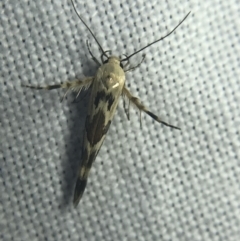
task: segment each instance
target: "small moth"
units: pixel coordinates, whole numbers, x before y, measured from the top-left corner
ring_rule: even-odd
[[[84,192],[91,167],[100,149],[115,113],[120,97],[120,96],[125,97],[130,101],[127,109],[124,102],[124,109],[128,119],[129,119],[129,107],[130,103],[134,105],[139,109],[140,113],[143,111],[156,121],[171,128],[180,129],[163,121],[159,117],[150,111],[141,103],[140,99],[132,95],[125,85],[125,73],[134,70],[143,62],[145,55],[142,56],[142,60],[136,66],[128,68],[130,58],[152,45],[164,39],[174,32],[184,21],[189,16],[190,12],[183,19],[175,28],[166,35],[131,54],[122,59],[115,56],[109,56],[108,51],[104,51],[96,37],[79,14],[72,0],[71,1],[75,12],[81,21],[89,31],[99,47],[101,52],[101,64],[92,54],[88,41],[87,42],[87,47],[93,61],[97,63],[99,67],[95,76],[91,76],[80,80],[68,81],[61,84],[56,84],[43,87],[44,86],[35,86],[25,85],[25,87],[36,89],[43,89],[50,90],[60,88],[67,89],[64,98],[69,91],[74,91],[79,95],[82,89],[86,89],[91,88],[90,101],[89,100],[87,115],[85,123],[85,127],[84,140],[82,152],[82,159],[80,167],[78,171],[73,202],[75,206],[77,206]]]

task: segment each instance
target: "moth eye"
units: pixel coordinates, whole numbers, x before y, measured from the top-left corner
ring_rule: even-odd
[[[121,61],[120,64],[120,66],[123,70],[123,65]]]
[[[108,59],[107,59],[102,63],[104,64],[108,63]]]

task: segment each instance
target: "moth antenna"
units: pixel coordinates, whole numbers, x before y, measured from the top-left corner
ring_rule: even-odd
[[[77,11],[77,10],[73,2],[73,0],[71,0],[72,5],[74,9],[74,10],[78,17],[88,30],[91,34],[95,40],[99,47],[103,55],[107,57],[108,59],[108,57],[100,44],[95,36],[91,30],[85,22]]]
[[[127,61],[133,56],[147,48],[152,45],[164,39],[173,33],[185,20],[189,15],[192,12],[190,11],[180,22],[175,28],[166,35],[155,41],[140,49],[128,56],[124,59],[120,60],[122,61],[120,62]]]

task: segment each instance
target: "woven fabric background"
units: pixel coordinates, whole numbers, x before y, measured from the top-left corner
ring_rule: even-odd
[[[113,240],[214,241],[218,240],[240,241],[240,142],[239,137],[240,115],[240,19],[240,2],[235,0],[223,1],[219,0],[159,1],[154,0],[120,1],[76,1],[76,7],[106,50],[110,49],[117,55],[129,54],[169,32],[191,9],[191,14],[181,26],[167,39],[152,46],[145,51],[146,59],[138,69],[126,74],[126,83],[133,94],[140,97],[143,103],[167,122],[180,127],[181,131],[171,129],[153,121],[150,117],[142,114],[142,130],[137,109],[131,108],[130,121],[126,118],[121,102],[100,152],[93,166],[83,198],[76,210],[72,204],[73,192],[78,167],[81,160],[81,150],[88,94],[84,93],[73,103],[75,95],[70,95],[62,102],[63,90],[42,91],[23,88],[21,84],[44,85],[61,82],[94,74],[98,66],[91,60],[85,41],[90,40],[92,51],[97,58],[100,54],[98,48],[90,34],[77,17],[69,0],[43,0],[29,1],[1,0],[0,5],[0,82],[1,86],[0,103],[0,239],[4,241],[17,240],[72,240]],[[137,64],[141,58],[142,53],[131,59],[131,65]]]

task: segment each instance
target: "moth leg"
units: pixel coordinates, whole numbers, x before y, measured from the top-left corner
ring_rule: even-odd
[[[95,77],[86,77],[86,78],[82,80],[68,81],[61,84],[57,84],[45,86],[39,86],[23,85],[21,86],[27,87],[33,89],[42,89],[49,90],[61,88],[63,89],[67,89],[67,91],[65,93],[63,98],[66,96],[69,91],[77,92],[77,96],[79,95],[82,89],[88,89],[90,86],[94,78]]]
[[[100,62],[97,60],[97,59],[92,53],[90,49],[89,43],[87,39],[86,41],[87,47],[90,54],[92,58],[97,65],[101,66]]]
[[[130,120],[130,111],[129,113],[130,105],[130,101],[128,98],[128,109],[126,106],[126,102],[125,95],[121,95],[123,96],[123,107],[128,120]]]
[[[143,111],[151,117],[156,121],[162,124],[172,128],[180,130],[180,128],[174,126],[167,123],[163,121],[157,116],[151,112],[141,103],[140,99],[132,95],[128,89],[124,86],[123,91],[123,95],[127,96],[130,102],[134,104],[140,111],[140,112]]]
[[[139,67],[141,65],[144,60],[146,56],[145,53],[142,58],[141,63],[140,61],[137,65],[126,70],[123,71],[126,72],[132,71]]]

